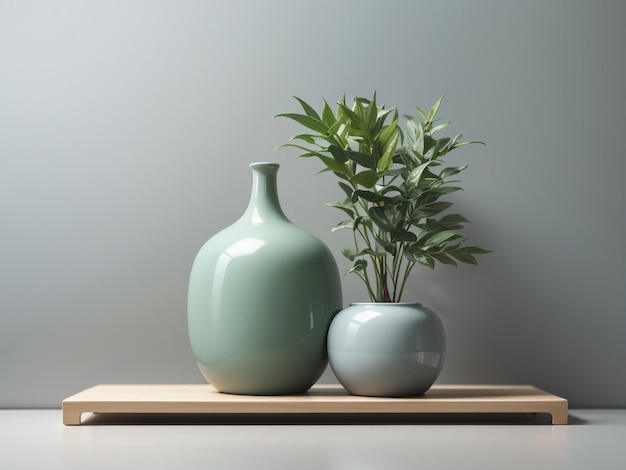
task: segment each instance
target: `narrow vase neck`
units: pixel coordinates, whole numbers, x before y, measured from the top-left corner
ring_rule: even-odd
[[[277,188],[277,174],[280,164],[265,162],[250,163],[253,175],[252,189],[250,200],[245,215],[254,224],[262,224],[271,221],[281,220],[288,221],[280,206]]]

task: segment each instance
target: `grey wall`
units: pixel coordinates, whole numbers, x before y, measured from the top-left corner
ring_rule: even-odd
[[[298,110],[292,94],[317,103],[378,91],[379,99],[410,114],[414,105],[429,107],[441,93],[448,93],[440,114],[453,121],[452,130],[488,144],[460,149],[451,161],[471,164],[463,179],[465,191],[455,202],[472,223],[466,233],[475,243],[495,250],[480,259],[480,266],[419,271],[405,297],[420,300],[440,312],[448,332],[449,352],[441,383],[530,383],[569,398],[574,407],[626,407],[626,284],[626,249],[624,123],[626,67],[623,1],[347,1],[343,0],[293,1],[0,1],[0,407],[58,407],[64,397],[97,383],[201,383],[188,344],[186,329],[186,286],[192,260],[204,240],[239,217],[247,201],[250,182],[248,163],[259,160],[280,161],[280,194],[286,214],[296,223],[321,237],[338,255],[343,236],[328,231],[341,216],[323,205],[341,195],[330,175],[314,176],[320,168],[316,162],[295,160],[293,151],[273,149],[300,129],[286,120],[271,120],[276,113]],[[364,291],[354,278],[344,277],[344,302],[365,300]],[[348,265],[337,255],[342,271]]]

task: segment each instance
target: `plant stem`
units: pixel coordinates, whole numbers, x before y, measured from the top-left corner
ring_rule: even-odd
[[[400,270],[404,260],[403,253],[404,243],[399,243],[398,245],[396,258],[394,256],[394,264],[392,278],[393,278],[394,290],[393,301],[399,301],[398,294],[398,283],[400,272]]]
[[[373,302],[375,299],[375,295],[370,286],[370,282],[367,270],[367,268],[361,273],[357,273],[364,282],[366,286],[370,298]],[[356,252],[360,251],[359,249],[358,240],[356,235],[356,231],[353,231],[353,237],[355,249]],[[365,234],[359,230],[359,232],[364,239],[366,239]]]
[[[400,301],[406,282],[410,273],[412,269],[416,262],[410,261],[409,260],[403,276],[403,280],[401,285],[399,294],[396,301]]]

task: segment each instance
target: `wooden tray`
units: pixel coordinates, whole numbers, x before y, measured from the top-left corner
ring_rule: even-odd
[[[553,424],[568,424],[568,404],[567,400],[529,385],[434,385],[424,396],[404,398],[375,398],[349,395],[340,385],[315,385],[306,394],[275,396],[256,396],[225,394],[216,391],[210,384],[196,385],[97,385],[67,398],[62,403],[64,425],[81,425],[81,413],[136,414],[232,415],[253,415],[258,417],[270,415],[327,414],[337,416],[356,414],[375,415],[390,417],[417,414],[487,414],[497,413],[545,413],[551,415]]]

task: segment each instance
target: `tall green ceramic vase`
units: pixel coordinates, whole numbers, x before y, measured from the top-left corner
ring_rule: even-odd
[[[330,322],[341,308],[342,302],[340,279],[334,258],[326,246],[317,238],[292,224],[280,209],[276,181],[279,164],[260,162],[250,165],[253,175],[251,198],[246,211],[237,222],[212,237],[200,250],[195,259],[190,276],[188,298],[188,326],[191,346],[200,370],[208,382],[221,392],[254,395],[279,395],[305,392],[317,381],[327,366],[326,337]]]

